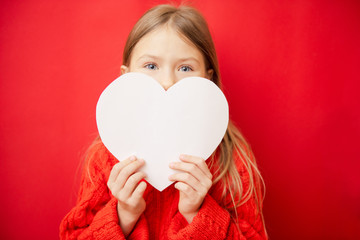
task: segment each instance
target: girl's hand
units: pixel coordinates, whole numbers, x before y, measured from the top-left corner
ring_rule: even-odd
[[[177,181],[174,187],[180,191],[179,206],[178,204],[179,211],[186,219],[190,224],[197,213],[208,191],[212,185],[212,176],[204,159],[198,157],[186,155],[181,155],[179,159],[183,162],[175,162],[170,164],[170,168],[181,171],[170,176],[169,180],[173,181]]]
[[[143,197],[143,194],[147,186],[146,182],[139,182],[146,177],[145,173],[138,171],[139,168],[144,165],[144,160],[138,159],[134,156],[133,156],[114,165],[112,169],[108,180],[107,185],[111,192],[114,197],[118,200],[117,207],[118,216],[119,216],[120,225],[125,236],[127,236],[132,230],[140,216],[146,208],[146,203]]]

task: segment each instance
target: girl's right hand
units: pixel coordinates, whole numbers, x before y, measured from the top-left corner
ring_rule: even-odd
[[[134,156],[133,156],[114,165],[112,169],[108,180],[107,185],[110,190],[112,194],[118,201],[117,205],[117,209],[120,225],[125,236],[127,236],[132,230],[140,216],[146,208],[146,203],[143,197],[147,185],[144,181],[139,182],[146,177],[146,173],[137,170],[144,165],[144,159],[138,159]]]

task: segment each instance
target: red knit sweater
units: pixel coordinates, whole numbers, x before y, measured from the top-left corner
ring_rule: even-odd
[[[250,200],[238,208],[238,221],[240,232],[231,218],[229,213],[218,204],[220,197],[220,188],[219,184],[215,184],[210,190],[205,199],[198,213],[189,225],[186,220],[179,212],[177,207],[179,198],[178,190],[172,185],[162,192],[156,191],[149,183],[143,197],[146,201],[146,209],[139,219],[133,230],[127,239],[207,239],[266,239],[265,233],[261,217],[255,214],[254,199]],[[107,182],[112,166],[118,162],[106,149],[103,144],[100,144],[92,149],[92,157],[88,159],[82,175],[80,190],[76,206],[68,213],[62,221],[60,227],[60,239],[126,239],[119,225],[119,221],[116,208],[117,204],[117,200],[111,194],[107,186]],[[248,178],[245,174],[242,178],[244,183],[248,182]]]

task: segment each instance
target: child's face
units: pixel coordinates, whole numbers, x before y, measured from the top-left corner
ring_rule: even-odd
[[[139,72],[147,74],[157,80],[164,88],[166,90],[178,81],[185,77],[196,76],[211,79],[213,70],[207,70],[205,64],[204,58],[202,54],[192,43],[181,38],[179,34],[169,27],[164,26],[144,36],[136,45],[131,54],[131,58],[129,66],[121,66],[122,73],[131,72]]]

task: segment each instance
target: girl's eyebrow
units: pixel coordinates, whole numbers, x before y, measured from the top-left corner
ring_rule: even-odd
[[[194,61],[199,64],[200,64],[199,60],[193,57],[189,57],[187,58],[182,58],[177,61],[179,62]]]
[[[145,54],[141,56],[137,59],[140,60],[144,58],[148,58],[157,60],[161,58],[160,57],[153,55],[147,54]]]

